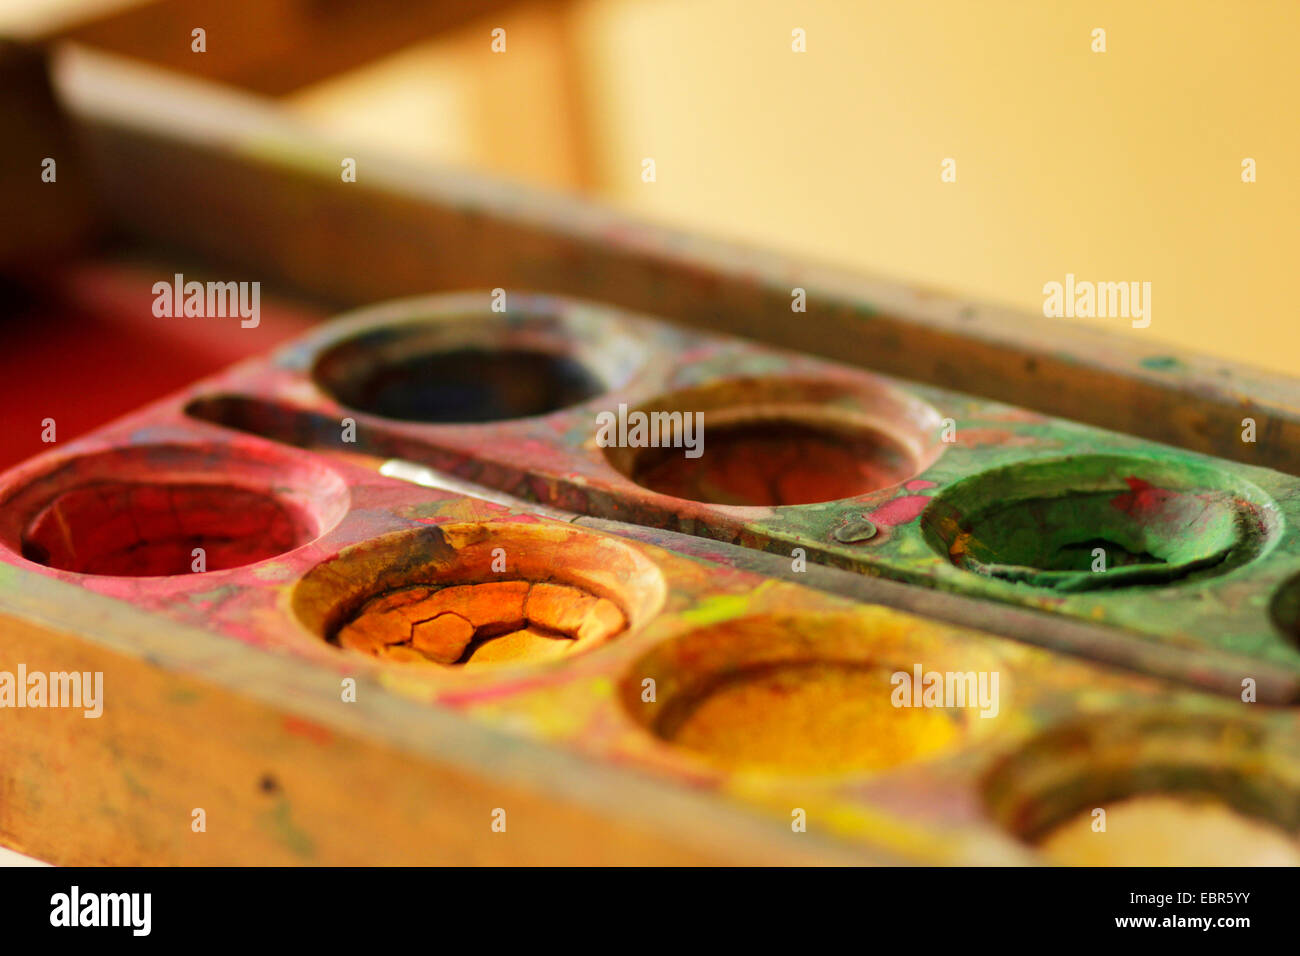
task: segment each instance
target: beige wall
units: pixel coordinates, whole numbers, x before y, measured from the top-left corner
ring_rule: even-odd
[[[468,165],[551,187],[579,189],[655,220],[1009,304],[1041,316],[1044,283],[1065,278],[1151,281],[1153,323],[1138,331],[1122,319],[1093,320],[1117,331],[1300,374],[1300,323],[1291,296],[1300,214],[1300,0],[1060,0],[892,0],[885,2],[814,0],[524,0],[509,11],[291,97],[289,103],[338,133],[413,155]],[[132,0],[0,0],[0,24],[112,5]],[[492,54],[489,32],[495,25],[507,28],[507,53]],[[1242,158],[1257,160],[1258,183],[1241,183]],[[940,162],[956,159],[957,183],[940,182]],[[1089,50],[1094,27],[1106,29],[1107,53]],[[644,157],[657,161],[657,183],[640,181]],[[790,51],[795,26],[807,32],[807,53]]]
[[[534,5],[428,45],[412,62],[424,62],[428,107],[421,150],[547,185],[579,187],[645,216],[707,233],[746,240],[1042,312],[1043,284],[1072,272],[1080,279],[1151,281],[1152,326],[1137,331],[1122,319],[1094,320],[1117,330],[1299,374],[1300,323],[1290,294],[1300,216],[1300,2],[1140,2],[780,2],[764,0],[582,0],[562,17]],[[324,118],[351,78],[300,98],[306,108]],[[507,54],[491,55],[486,31],[497,24],[507,27]],[[459,103],[444,124],[427,122],[444,94]],[[807,30],[807,53],[790,52],[792,28]],[[1242,158],[1257,160],[1258,182],[1241,183]],[[382,90],[383,65],[352,89]],[[1090,52],[1092,28],[1106,29],[1107,53]],[[658,182],[641,183],[642,158],[656,159]],[[956,159],[957,183],[940,182],[940,162]],[[514,79],[510,94],[488,88],[506,70]]]
[[[726,2],[610,4],[602,62],[629,107],[604,102],[606,192],[625,204],[684,225],[744,237],[1042,312],[1042,284],[1072,271],[1080,278],[1152,281],[1153,322],[1136,331],[1120,320],[1100,320],[1114,328],[1299,374],[1300,319],[1291,294],[1300,225],[1300,3],[809,3],[795,16],[787,3],[749,3],[741,26],[729,26]],[[641,152],[659,157],[660,183],[649,189],[624,174]],[[785,39],[792,21],[808,29],[808,53],[794,56]],[[1090,52],[1090,30],[1099,25],[1107,30],[1107,53]],[[957,159],[957,183],[939,182],[941,158]],[[1258,182],[1241,183],[1241,159],[1258,161]],[[672,49],[680,50],[679,67],[662,67]]]

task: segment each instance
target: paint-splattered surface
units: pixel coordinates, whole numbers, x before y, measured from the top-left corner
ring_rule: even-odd
[[[618,768],[754,809],[787,828],[793,807],[811,814],[840,841],[924,862],[1030,861],[1030,843],[1091,805],[1148,790],[1202,793],[1293,831],[1300,748],[1293,714],[1192,693],[1040,649],[837,598],[666,546],[674,540],[633,540],[384,477],[377,464],[396,456],[571,511],[681,531],[934,587],[1038,607],[1185,649],[1192,675],[1202,651],[1225,650],[1300,672],[1293,637],[1272,619],[1290,606],[1279,587],[1300,569],[1300,547],[1289,529],[1300,483],[1278,474],[1222,462],[742,343],[707,339],[577,305],[518,297],[511,311],[488,322],[480,298],[390,309],[329,328],[267,361],[251,362],[5,475],[0,486],[0,596],[43,576],[143,609],[160,621],[194,627],[340,675],[363,674],[396,695]],[[335,403],[333,375],[376,376],[372,351],[337,348],[361,332],[378,352],[411,344],[403,325],[416,320],[425,345],[565,351],[607,391],[544,417],[454,425],[382,419]],[[775,500],[745,507],[654,492],[636,455],[592,440],[596,413],[618,409],[702,412],[723,421],[745,423],[721,466],[702,476],[676,472],[677,490],[724,487]],[[782,488],[769,459],[744,472],[745,454],[767,456],[752,429],[770,420],[799,422],[807,454],[829,462],[886,449],[872,469],[807,469],[807,487]],[[997,674],[995,695],[953,710],[898,691],[897,674]],[[267,811],[267,824],[301,856],[320,844],[283,801]],[[847,475],[884,486],[849,499],[793,506]],[[327,382],[309,374],[324,353],[337,357]],[[494,638],[501,657],[470,666]],[[1093,571],[1096,548],[1109,559],[1104,571]]]
[[[914,386],[792,353],[684,331],[592,306],[544,297],[513,296],[507,314],[490,312],[487,295],[436,298],[381,307],[332,324],[293,347],[193,391],[196,416],[308,448],[412,459],[520,497],[584,514],[684,532],[788,555],[801,548],[808,559],[916,584],[1041,609],[1155,641],[1260,661],[1300,678],[1300,615],[1287,614],[1286,583],[1300,572],[1300,538],[1289,529],[1300,514],[1300,480],[1268,470],[1222,461],[933,388]],[[584,363],[606,388],[600,395],[542,417],[467,425],[423,424],[368,415],[337,400],[338,354],[350,355],[356,376],[372,378],[392,349],[449,347],[500,342],[569,355]],[[634,449],[598,446],[596,416],[620,409],[704,414],[703,454],[695,460],[674,449]],[[341,444],[338,422],[348,416],[356,421],[355,445]],[[763,444],[763,428],[788,439],[777,452]],[[720,444],[710,445],[712,421]]]

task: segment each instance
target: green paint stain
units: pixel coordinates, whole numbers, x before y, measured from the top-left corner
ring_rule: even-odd
[[[122,775],[125,782],[133,795],[138,798],[147,798],[150,792],[129,770],[123,770]]]
[[[287,798],[282,797],[271,810],[264,814],[263,821],[274,835],[296,855],[306,858],[314,857],[315,851],[314,843],[310,836],[294,824],[291,817],[291,806]]]
[[[252,569],[252,573],[254,577],[261,581],[275,582],[291,572],[281,562],[268,562],[266,565]]]
[[[1174,356],[1152,356],[1142,359],[1140,362],[1141,367],[1151,370],[1166,371],[1177,369],[1182,367],[1182,362]]]
[[[197,605],[206,604],[219,604],[241,593],[245,589],[237,585],[223,585],[209,590],[194,592],[190,599],[192,603]]]

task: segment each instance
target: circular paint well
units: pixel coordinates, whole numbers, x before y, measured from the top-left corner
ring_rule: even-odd
[[[377,593],[338,627],[333,639],[344,648],[388,660],[475,668],[494,664],[558,659],[613,639],[626,629],[626,618],[618,604],[579,586],[508,579],[464,584],[410,585]]]
[[[0,539],[28,560],[73,573],[138,577],[158,577],[224,570],[267,560],[307,544],[334,525],[347,509],[348,493],[341,478],[325,467],[265,448],[249,452],[236,446],[141,445],[64,459],[34,476],[17,478],[4,492]]]
[[[581,363],[567,355],[521,349],[460,348],[373,365],[353,377],[329,380],[328,372],[322,373],[334,398],[350,408],[393,419],[431,423],[478,423],[542,415],[584,402],[606,390],[602,382]]]
[[[590,307],[562,300],[512,295],[508,314],[485,308],[486,297],[453,297],[392,303],[357,312],[327,333],[312,362],[312,378],[320,389],[346,408],[393,420],[439,424],[473,424],[542,416],[577,405],[625,383],[644,362],[645,346],[635,323],[617,320]]]
[[[853,497],[897,484],[916,474],[916,462],[903,446],[882,433],[866,429],[833,428],[795,421],[767,420],[709,426],[706,418],[706,452],[698,458],[685,457],[680,448],[647,448],[636,456],[630,477],[638,484],[659,493],[707,503],[738,506],[776,506],[809,504]]]
[[[847,384],[776,378],[733,380],[662,396],[626,414],[629,437],[637,415],[647,422],[662,422],[648,430],[656,439],[640,443],[599,441],[606,460],[620,473],[642,487],[672,497],[718,505],[756,507],[803,505],[851,498],[893,486],[915,476],[940,456],[941,448],[934,435],[937,412],[865,374]]]
[[[1090,809],[1055,828],[1038,842],[1038,848],[1051,863],[1073,866],[1142,866],[1155,864],[1169,866],[1300,866],[1300,843],[1280,827],[1246,815],[1217,800],[1143,794],[1105,806],[1105,830],[1096,829],[1097,818]]]
[[[1300,767],[1283,732],[1259,722],[1224,715],[1225,705],[1193,709],[1161,711],[1146,709],[1094,714],[1046,730],[1003,757],[986,775],[981,789],[989,815],[1009,833],[1044,855],[1049,862],[1073,865],[1292,865],[1300,861]]]
[[[944,751],[960,738],[961,729],[946,710],[921,708],[895,709],[890,702],[890,673],[882,669],[834,662],[815,662],[804,664],[755,667],[729,674],[669,709],[655,726],[655,734],[674,745],[693,752],[720,767],[733,770],[760,769],[799,774],[851,773],[881,770]]]
[[[354,545],[310,571],[296,587],[292,601],[295,614],[309,631],[347,652],[424,670],[475,670],[496,665],[553,662],[596,648],[640,625],[664,600],[664,581],[656,566],[635,548],[619,540],[563,526],[502,522],[494,523],[458,523],[389,534]]]
[[[53,568],[87,574],[126,576],[164,576],[191,573],[201,550],[204,570],[215,571],[259,562],[294,549],[315,537],[315,525],[308,514],[267,494],[235,486],[212,484],[168,484],[108,481],[89,484],[60,494],[34,517],[22,534],[22,554],[27,559]]]
[[[1011,465],[967,478],[943,489],[922,516],[922,527],[930,546],[962,570],[1012,582],[1070,592],[1173,582],[1190,577],[1221,574],[1254,558],[1269,544],[1277,528],[1277,509],[1262,491],[1227,474],[1189,459],[1167,461],[1114,456],[1080,456]]]
[[[699,628],[657,646],[626,671],[621,689],[626,713],[649,733],[674,750],[721,770],[807,776],[870,773],[948,753],[978,732],[989,730],[997,721],[979,719],[977,708],[899,706],[896,673],[912,675],[914,662],[925,660],[927,669],[1001,671],[996,655],[947,638],[943,629],[920,633],[911,619],[875,607],[860,613],[797,613],[742,617]],[[654,700],[644,697],[647,685],[655,688]]]
[[[1300,646],[1300,574],[1296,574],[1284,581],[1275,591],[1269,607],[1270,618],[1277,629],[1293,646]]]

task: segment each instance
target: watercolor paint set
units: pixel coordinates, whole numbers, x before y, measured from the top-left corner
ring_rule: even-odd
[[[1300,515],[1300,480],[1277,472],[1209,458],[951,392],[903,383],[857,369],[744,341],[680,329],[591,304],[514,294],[505,313],[485,294],[389,304],[333,323],[266,362],[256,362],[195,390],[186,415],[298,447],[407,461],[566,512],[690,534],[895,580],[1040,610],[1122,634],[1142,669],[1238,694],[1249,676],[1270,703],[1300,701],[1300,538],[1285,531]]]
[[[243,863],[689,862],[1188,863],[1186,826],[1208,835],[1195,850],[1225,864],[1300,861],[1300,737],[1292,705],[1300,698],[1299,479],[590,302],[502,290],[396,301],[333,320],[269,356],[248,361],[0,475],[0,576],[8,649],[60,671],[102,675],[103,712],[16,710],[5,840],[62,862]],[[68,766],[83,789],[75,845],[49,835],[74,805],[51,782]]]

